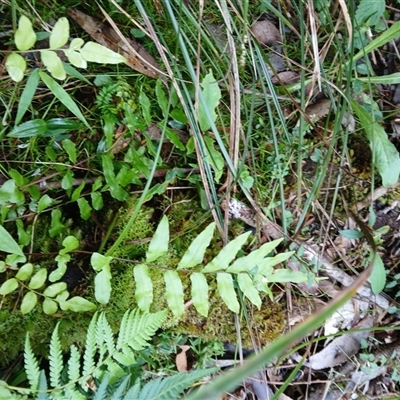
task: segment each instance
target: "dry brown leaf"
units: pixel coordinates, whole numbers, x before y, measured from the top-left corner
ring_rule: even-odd
[[[176,366],[179,372],[187,372],[188,370],[187,356],[186,353],[190,348],[190,346],[186,345],[177,346],[181,348],[181,351],[178,355],[177,353],[175,361],[176,362]]]
[[[98,43],[122,55],[126,58],[126,65],[127,65],[134,70],[152,78],[156,79],[161,76],[161,69],[154,58],[135,40],[121,36],[112,28],[91,17],[76,9],[69,8],[66,13],[77,22],[76,23],[80,26]]]
[[[257,21],[252,25],[251,30],[254,36],[261,44],[268,45],[275,45],[279,44],[282,40],[281,34],[280,33],[273,23],[267,20]]]
[[[299,74],[293,71],[284,71],[279,73],[275,76],[271,78],[271,82],[274,84],[281,84],[281,83],[286,85],[293,84],[299,81],[300,77]]]
[[[310,118],[311,121],[315,123],[316,122],[325,116],[328,115],[331,105],[331,101],[328,97],[323,99],[319,100],[313,104],[308,106],[305,111],[306,115]]]

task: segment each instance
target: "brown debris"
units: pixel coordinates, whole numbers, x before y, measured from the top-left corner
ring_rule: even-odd
[[[266,45],[277,45],[282,41],[282,37],[279,31],[272,22],[266,20],[261,21],[257,21],[252,25],[251,30],[254,36],[261,44]]]

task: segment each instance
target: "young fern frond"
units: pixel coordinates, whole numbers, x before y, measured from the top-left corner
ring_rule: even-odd
[[[70,350],[70,356],[68,360],[68,377],[69,381],[76,381],[79,379],[80,375],[80,366],[81,368],[80,361],[81,357],[79,352],[76,346],[75,345],[71,345]]]
[[[61,349],[61,345],[58,333],[59,326],[60,322],[58,322],[52,334],[50,345],[50,352],[49,356],[50,366],[50,383],[52,387],[57,387],[61,385],[61,375],[63,367],[63,358]]]
[[[83,362],[84,360],[83,367],[82,376],[85,377],[91,374],[95,367],[95,363],[94,358],[97,350],[96,345],[96,328],[98,315],[96,312],[93,316],[88,329],[86,338],[85,351],[83,357]]]
[[[24,359],[25,365],[25,369],[30,387],[33,390],[37,390],[39,383],[40,373],[38,361],[32,350],[30,343],[29,337],[29,333],[27,333],[25,344]]]

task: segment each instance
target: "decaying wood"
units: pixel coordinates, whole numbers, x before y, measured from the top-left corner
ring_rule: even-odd
[[[122,55],[126,58],[126,65],[127,65],[134,70],[152,78],[156,79],[162,75],[161,69],[152,55],[149,54],[136,40],[125,37],[111,27],[91,17],[76,9],[69,8],[66,13],[77,22],[76,23],[80,26],[98,43]]]

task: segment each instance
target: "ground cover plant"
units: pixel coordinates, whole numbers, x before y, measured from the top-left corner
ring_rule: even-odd
[[[398,185],[400,170],[397,111],[399,78],[396,40],[400,35],[399,8],[396,1],[303,1],[211,2],[105,1],[98,4],[81,4],[68,0],[61,4],[1,2],[0,52],[3,58],[0,91],[2,117],[0,187],[0,352],[1,356],[0,397],[9,398],[216,398],[228,389],[238,396],[279,397],[319,399],[326,395],[339,397],[355,392],[368,398],[390,398],[399,392],[399,364],[396,352],[398,313]],[[216,372],[214,357],[224,352],[240,360],[253,351],[261,353],[211,384],[191,385]],[[261,387],[247,378],[255,372],[262,382]],[[322,394],[327,381],[333,388]],[[320,309],[332,297],[333,302]]]

